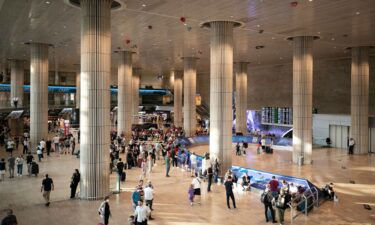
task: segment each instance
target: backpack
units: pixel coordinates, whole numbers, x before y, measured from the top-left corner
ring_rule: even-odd
[[[261,195],[261,202],[264,203],[268,201],[267,197],[267,193],[265,192],[264,191]]]

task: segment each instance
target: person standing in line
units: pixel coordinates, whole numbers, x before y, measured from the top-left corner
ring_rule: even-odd
[[[208,181],[207,192],[211,192],[211,187],[213,176],[213,171],[212,167],[209,167],[207,170],[207,179]]]
[[[136,207],[134,215],[136,219],[136,224],[139,225],[147,225],[148,223],[147,219],[150,214],[151,214],[151,210],[146,206],[144,206],[142,201],[138,201],[138,206]]]
[[[121,182],[121,177],[123,176],[124,170],[125,165],[123,161],[122,163],[122,158],[119,158],[119,159],[116,165],[118,176],[118,178]]]
[[[350,138],[349,141],[349,150],[348,154],[351,155],[354,153],[355,142],[354,138]]]
[[[51,139],[48,138],[46,142],[46,146],[47,156],[50,156],[51,149],[52,145],[52,143]]]
[[[194,174],[198,172],[197,169],[197,155],[196,157],[195,152],[194,152],[190,155],[191,171],[191,177],[194,177]]]
[[[153,207],[154,192],[153,187],[151,183],[151,181],[148,182],[150,183],[148,183],[146,188],[144,190],[144,197],[146,205],[147,206],[149,207],[152,212],[153,210],[152,205]],[[151,214],[150,212],[149,219],[152,220]]]
[[[266,222],[269,222],[268,214],[268,210],[270,210],[272,218],[272,222],[274,223],[278,223],[277,222],[275,219],[275,213],[273,208],[272,205],[273,197],[274,199],[272,192],[270,190],[270,184],[267,184],[267,188],[266,189],[262,195],[261,199],[264,205],[265,210],[265,214]]]
[[[54,190],[54,186],[53,181],[51,178],[50,179],[47,173],[45,176],[45,178],[42,182],[41,191],[45,200],[45,206],[47,206],[47,208],[50,204],[50,192]]]
[[[227,205],[228,209],[230,209],[230,205],[229,198],[231,198],[232,199],[233,207],[236,208],[235,200],[233,192],[233,185],[232,178],[233,177],[229,176],[228,177],[224,184],[226,192],[226,197]]]
[[[165,157],[166,174],[166,177],[171,177],[169,176],[170,166],[170,154],[168,150]]]
[[[284,224],[284,219],[285,211],[288,207],[288,203],[290,202],[290,198],[291,198],[289,194],[284,190],[286,189],[281,189],[280,192],[280,194],[275,203],[276,207],[276,212],[277,216],[279,219],[279,224]]]
[[[16,159],[17,171],[17,176],[21,176],[22,178],[23,170],[23,161],[24,163],[23,155],[19,155]]]
[[[136,187],[134,192],[133,192],[131,197],[132,201],[132,206],[134,210],[135,210],[138,204],[138,201],[142,200],[141,199],[140,192],[139,194],[138,187]]]
[[[71,199],[75,198],[77,188],[80,181],[80,174],[78,169],[75,169],[75,173],[74,171],[73,175],[71,179],[71,183],[70,185],[71,191],[70,197]]]
[[[109,202],[109,196],[106,196],[104,200],[101,204],[98,211],[101,218],[103,219],[104,225],[108,225],[109,223],[109,218],[111,215],[110,207]]]
[[[6,169],[6,163],[4,158],[2,158],[0,162],[0,181],[4,181],[5,177]]]
[[[201,204],[201,181],[197,173],[195,174],[195,178],[193,178],[192,184],[194,188],[194,197],[197,197],[198,198],[197,201],[198,204]]]
[[[279,182],[274,175],[273,177],[272,175],[272,179],[269,183],[270,187],[270,191],[271,191],[273,196],[276,197],[277,197],[277,196],[279,192]]]
[[[14,178],[15,161],[16,160],[14,156],[11,153],[10,155],[7,161],[8,161],[9,177],[10,178]]]

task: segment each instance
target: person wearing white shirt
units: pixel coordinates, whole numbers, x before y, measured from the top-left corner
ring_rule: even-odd
[[[134,215],[136,219],[137,223],[137,225],[147,225],[148,217],[150,215],[151,211],[147,206],[143,205],[143,203],[142,201],[138,201],[138,206],[136,207]]]
[[[298,193],[298,187],[296,186],[292,183],[290,183],[289,188],[289,190],[290,194],[294,194]]]
[[[43,138],[40,142],[40,145],[42,149],[42,151],[43,153],[46,147],[46,143]]]
[[[196,199],[197,197],[197,203],[200,204],[201,204],[201,181],[197,173],[196,172],[195,177],[192,181],[192,183],[194,190],[194,195]]]
[[[194,177],[194,175],[197,171],[196,172],[197,168],[197,155],[196,157],[195,152],[194,152],[190,155],[191,169],[191,176]]]
[[[55,152],[59,152],[59,146],[60,138],[57,134],[53,139],[54,147]]]
[[[147,208],[148,206],[152,212],[153,210],[152,206],[153,204],[154,192],[153,187],[151,183],[151,181],[149,181],[146,188],[142,191],[144,191],[144,197]],[[152,220],[151,214],[150,212],[149,219]]]

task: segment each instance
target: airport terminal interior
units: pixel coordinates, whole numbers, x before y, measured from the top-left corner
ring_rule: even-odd
[[[203,225],[207,224],[230,225],[286,224],[307,225],[371,225],[375,223],[375,0],[44,0],[0,0],[0,225],[133,225]]]

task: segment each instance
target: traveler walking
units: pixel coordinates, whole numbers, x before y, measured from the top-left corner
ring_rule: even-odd
[[[98,210],[100,217],[103,219],[104,225],[108,225],[109,223],[109,218],[111,215],[109,201],[109,196],[106,196],[104,200],[101,204]]]
[[[147,225],[148,220],[147,219],[150,214],[151,214],[151,210],[146,206],[144,206],[142,201],[138,201],[138,206],[136,207],[134,215],[136,219],[136,224],[139,225]]]
[[[171,177],[169,176],[170,166],[170,155],[168,151],[165,157],[166,174],[166,177]]]
[[[41,158],[43,157],[42,153],[42,149],[40,145],[40,143],[37,148],[37,151],[38,161],[41,162]]]
[[[194,174],[198,172],[197,169],[197,155],[196,157],[195,152],[194,152],[190,155],[191,171],[191,177],[194,177]]]
[[[52,141],[48,138],[46,142],[46,148],[47,156],[50,156],[50,154],[52,146]]]
[[[224,184],[226,192],[226,196],[227,206],[229,210],[230,208],[229,198],[231,198],[232,199],[233,207],[236,208],[235,200],[233,192],[233,185],[232,178],[233,177],[229,176],[228,177]]]
[[[207,192],[210,192],[211,191],[211,187],[213,176],[213,171],[212,167],[209,167],[207,170],[207,177],[208,183],[207,188]]]
[[[17,172],[17,176],[22,176],[23,172],[23,164],[24,162],[23,155],[19,155],[16,159]]]
[[[195,174],[195,178],[193,178],[192,184],[194,188],[194,197],[197,197],[198,199],[197,203],[200,204],[201,204],[201,181],[197,173]]]
[[[46,203],[44,204],[48,207],[50,204],[50,192],[54,190],[54,186],[53,181],[51,178],[50,179],[47,173],[45,176],[45,178],[42,182],[41,191],[43,193],[43,197],[44,197]]]

